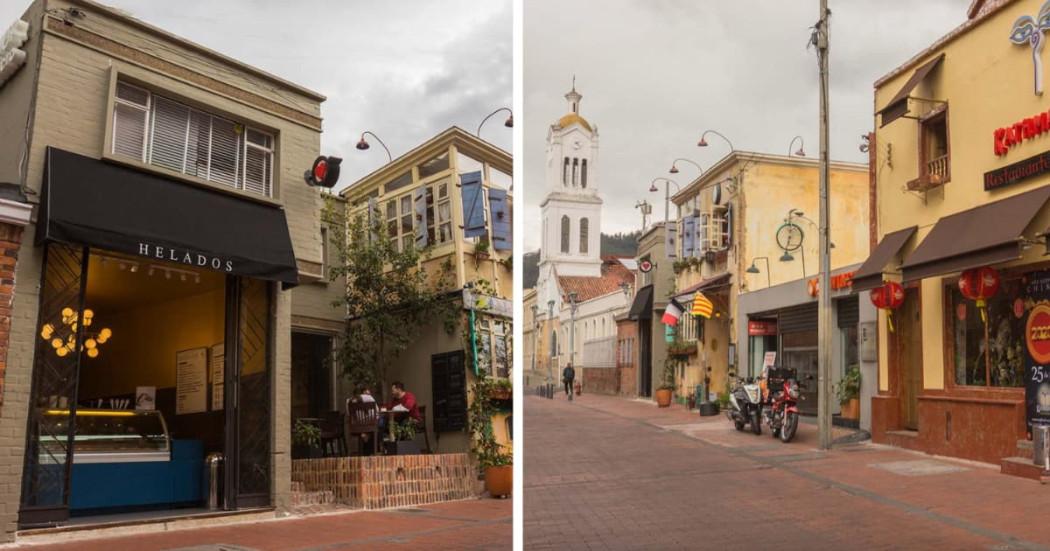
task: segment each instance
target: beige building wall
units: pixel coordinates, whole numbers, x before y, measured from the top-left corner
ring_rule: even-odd
[[[33,70],[25,68],[0,91],[0,119],[5,133],[11,120],[24,130],[25,95],[35,90],[28,156],[28,176],[23,182],[33,202],[38,202],[46,147],[50,145],[95,158],[104,157],[108,123],[116,77],[132,80],[168,97],[275,132],[276,140],[273,200],[285,208],[296,258],[303,278],[318,274],[321,261],[320,221],[321,193],[303,184],[302,172],[319,153],[321,96],[86,0],[39,0],[28,10],[33,40],[25,46],[41,57],[37,82],[28,82]],[[0,462],[0,524],[4,539],[11,539],[16,528],[30,381],[36,333],[42,248],[33,246],[34,227],[27,227],[20,253],[4,402],[0,415],[0,445],[9,451]],[[273,502],[281,510],[289,503],[289,393],[292,292],[279,290],[275,310],[273,466]],[[210,184],[120,159],[113,160],[200,186]],[[0,180],[11,179],[17,168],[12,169],[9,148],[0,153]],[[86,17],[68,16],[70,7],[85,11]],[[258,196],[247,196],[247,200],[269,201]]]

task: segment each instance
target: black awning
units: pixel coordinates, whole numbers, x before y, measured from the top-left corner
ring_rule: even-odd
[[[887,104],[884,108],[878,111],[881,116],[881,126],[883,127],[908,113],[908,99],[910,94],[915,87],[925,79],[928,74],[942,62],[945,54],[941,53],[940,55],[915,70],[911,77],[892,99]]]
[[[1050,198],[1050,184],[1039,188],[951,215],[940,219],[902,265],[903,280],[907,282],[937,275],[964,270],[981,266],[1016,260],[1021,257],[1023,233]]]
[[[298,284],[298,272],[284,211],[279,207],[264,204],[123,167],[58,149],[48,147],[37,234],[38,243],[47,240],[84,245],[243,276],[281,282],[288,286]]]
[[[885,235],[865,262],[858,268],[852,279],[852,292],[859,292],[872,289],[882,284],[884,269],[893,257],[896,256],[917,230],[917,226],[912,226]]]
[[[653,285],[648,285],[638,290],[633,301],[627,318],[634,320],[638,320],[651,319],[653,311]]]

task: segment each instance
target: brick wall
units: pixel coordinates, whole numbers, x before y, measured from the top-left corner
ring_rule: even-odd
[[[620,368],[581,368],[583,385],[582,392],[613,395],[618,395],[620,391]]]
[[[12,305],[14,296],[15,276],[15,269],[22,235],[23,227],[7,224],[0,224],[0,407],[3,403],[5,380],[12,314]]]
[[[296,460],[292,461],[292,484],[300,492],[332,492],[336,503],[356,508],[373,509],[414,506],[476,497],[480,492],[476,466],[467,453],[447,454],[326,458]]]

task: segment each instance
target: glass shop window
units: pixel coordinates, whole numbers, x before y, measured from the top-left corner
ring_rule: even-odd
[[[951,310],[954,371],[954,377],[956,385],[1004,387],[1021,387],[1024,383],[1025,359],[1025,301],[1023,284],[1019,278],[1004,279],[997,294],[987,302],[987,329],[974,302],[965,298],[954,283],[947,287],[946,293],[949,297]]]

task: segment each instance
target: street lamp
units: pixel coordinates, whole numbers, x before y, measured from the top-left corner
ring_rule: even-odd
[[[365,139],[366,134],[370,135],[382,145],[388,156],[388,162],[392,162],[392,156],[389,149],[381,139],[377,135],[370,131],[366,131],[361,134],[359,142],[355,145],[356,149],[364,151],[370,149],[370,144]]]
[[[532,367],[532,371],[535,375],[537,365],[536,367],[538,348],[538,342],[539,324],[538,315],[539,307],[536,303],[532,304],[530,309],[533,316],[533,348]]]
[[[509,115],[508,116],[503,125],[508,128],[513,128],[513,113],[509,108],[505,107],[501,107],[486,116],[481,122],[478,126],[476,133],[477,136],[480,137],[480,132],[483,126],[487,120],[498,113],[502,111],[507,111]]]
[[[677,174],[679,171],[676,165],[677,162],[680,161],[689,163],[695,166],[699,170],[701,175],[702,175],[704,171],[701,166],[697,163],[691,160],[684,158],[676,158],[672,163],[669,173],[673,174]]]
[[[804,139],[800,136],[795,136],[789,144],[788,152],[788,156],[792,156],[793,154],[796,156],[803,157],[807,156],[804,150]],[[800,143],[799,149],[793,153],[791,151],[796,141]]]
[[[569,364],[575,368],[575,349],[574,345],[575,333],[575,318],[578,307],[577,300],[578,296],[576,292],[569,292],[568,297],[570,304],[570,318],[571,322],[570,329],[570,341],[569,345],[570,351],[570,355]]]
[[[735,148],[730,140],[720,133],[714,130],[707,130],[702,133],[700,140],[697,145],[700,147],[708,147],[708,144],[705,137],[709,134],[713,134],[723,139],[731,147],[731,151],[735,151]]]
[[[656,184],[657,181],[664,181],[668,183],[665,186],[665,215],[664,219],[665,223],[669,221],[670,184],[674,185],[677,191],[680,191],[680,187],[675,181],[668,178],[658,177],[652,180],[649,190],[651,192],[658,192],[659,190]]]
[[[752,274],[757,274],[762,273],[755,264],[757,260],[762,260],[766,263],[767,283],[767,288],[771,286],[770,269],[769,258],[765,256],[753,258],[752,262],[749,268],[746,269],[746,272]],[[784,254],[787,254],[786,250]]]
[[[548,381],[554,381],[553,370],[554,357],[557,355],[557,350],[555,347],[551,352],[548,362]],[[553,299],[548,301],[547,306],[547,317],[548,323],[553,322],[555,301]],[[557,344],[556,335],[556,331],[552,325],[551,332],[551,344]]]

